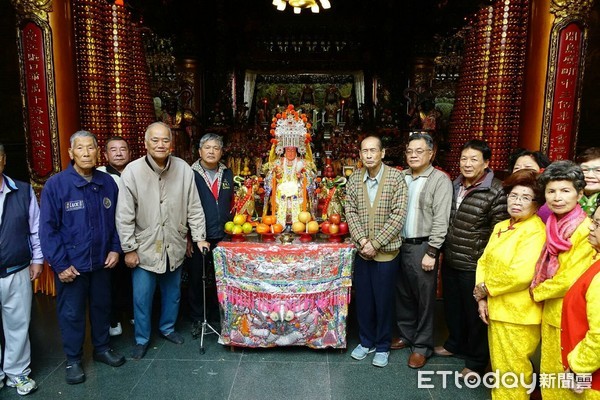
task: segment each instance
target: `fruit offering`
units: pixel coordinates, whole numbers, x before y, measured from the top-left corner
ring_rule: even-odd
[[[319,225],[317,221],[314,220],[309,211],[303,211],[298,214],[298,220],[292,224],[292,231],[297,234],[301,236],[300,241],[312,241],[312,235],[318,233],[319,229]]]
[[[253,225],[247,219],[246,215],[238,214],[234,216],[233,220],[226,223],[224,227],[225,232],[235,237],[240,237],[239,236],[251,233],[253,229]]]
[[[273,236],[282,232],[284,228],[281,224],[277,223],[275,216],[271,215],[267,215],[263,217],[261,222],[256,225],[256,232],[261,235],[264,241],[274,241]]]
[[[337,214],[331,214],[328,219],[321,223],[320,229],[322,233],[330,236],[330,241],[341,241],[341,237],[349,233],[349,230],[347,222],[341,220],[341,215]]]

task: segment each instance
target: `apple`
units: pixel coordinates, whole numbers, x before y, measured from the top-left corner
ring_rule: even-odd
[[[247,234],[251,233],[253,228],[252,224],[248,222],[245,222],[242,226],[242,231]]]
[[[312,220],[312,218],[310,212],[306,211],[301,211],[298,215],[298,220],[301,222],[306,224],[307,223]]]
[[[327,234],[329,234],[329,228],[331,224],[329,221],[324,221],[321,225],[321,229],[322,233]]]
[[[224,228],[226,232],[231,233],[235,224],[234,223],[233,221],[229,221],[224,225],[226,226]]]
[[[349,232],[349,228],[347,222],[340,222],[339,225],[339,233],[342,234],[346,234]]]
[[[338,224],[332,223],[331,223],[329,227],[329,233],[332,234],[338,234],[340,229]]]
[[[317,221],[309,221],[307,225],[307,232],[313,234],[317,233],[319,230],[319,225]]]
[[[242,226],[246,221],[246,215],[241,214],[237,214],[233,219],[234,224]]]
[[[333,214],[329,216],[328,220],[333,224],[338,224],[341,222],[341,218],[340,214]]]

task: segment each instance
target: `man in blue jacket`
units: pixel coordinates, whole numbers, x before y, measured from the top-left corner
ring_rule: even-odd
[[[110,306],[111,296],[109,269],[117,265],[119,258],[120,244],[115,225],[115,209],[118,191],[117,186],[110,176],[95,169],[98,147],[95,136],[87,131],[78,131],[71,136],[69,154],[72,161],[67,169],[50,178],[44,186],[41,202],[40,233],[43,254],[56,274],[57,302],[58,319],[67,360],[66,369],[66,380],[69,385],[84,382],[85,376],[81,363],[85,331],[86,303],[89,303],[91,334],[95,360],[117,368],[125,362],[125,358],[109,347]]]
[[[207,292],[207,319],[219,320],[217,296],[214,284],[214,270],[212,252],[218,242],[224,238],[224,226],[226,222],[232,219],[231,213],[233,197],[233,172],[220,162],[223,152],[223,142],[222,137],[213,133],[206,133],[199,142],[199,159],[191,166],[195,173],[195,179],[200,198],[205,215],[207,240],[210,244],[210,253],[206,255],[207,269],[207,274],[211,283]],[[202,254],[194,244],[189,274],[189,287],[188,291],[190,307],[190,316],[192,320],[192,335],[195,340],[201,333],[201,325],[204,318],[202,291]]]
[[[14,180],[3,174],[6,163],[6,156],[3,145],[0,143],[0,305],[2,325],[5,335],[5,345],[3,353],[4,362],[0,369],[0,389],[3,385],[5,375],[7,387],[16,387],[18,395],[27,395],[37,388],[36,382],[29,377],[31,357],[30,344],[28,333],[31,315],[32,293],[32,281],[38,278],[42,270],[43,258],[38,233],[39,209],[35,195],[29,184]]]

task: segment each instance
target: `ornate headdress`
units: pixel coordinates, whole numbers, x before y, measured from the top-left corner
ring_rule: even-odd
[[[279,113],[273,118],[271,126],[271,134],[274,138],[272,140],[274,152],[278,155],[283,155],[285,147],[295,147],[300,155],[304,156],[311,153],[309,144],[311,140],[311,136],[309,132],[311,124],[307,122],[307,118],[305,114],[301,114],[294,110],[294,106],[290,104],[285,111]]]

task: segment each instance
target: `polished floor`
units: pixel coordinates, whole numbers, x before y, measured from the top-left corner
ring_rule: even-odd
[[[127,362],[117,369],[93,361],[88,334],[83,365],[87,376],[85,383],[71,386],[66,384],[64,378],[65,360],[62,351],[54,299],[48,296],[37,294],[34,298],[33,313],[30,334],[32,345],[32,377],[39,383],[39,389],[27,397],[34,399],[169,399],[337,399],[341,400],[360,399],[490,399],[489,389],[481,388],[457,388],[453,378],[449,378],[445,389],[441,375],[435,375],[436,371],[460,371],[464,365],[460,359],[432,357],[422,370],[431,374],[430,388],[418,388],[418,372],[406,366],[409,353],[406,349],[392,352],[387,368],[377,368],[371,365],[372,355],[363,361],[356,361],[350,358],[350,351],[330,350],[313,350],[306,348],[251,349],[233,351],[216,343],[215,334],[206,336],[206,352],[202,355],[199,351],[199,340],[191,340],[190,325],[185,318],[181,317],[177,327],[187,340],[183,345],[175,345],[154,334],[146,357],[139,361],[132,360],[129,355],[133,342],[133,326],[125,324],[123,335],[111,339],[113,347],[128,357]],[[349,320],[348,349],[352,349],[357,343],[356,325],[351,314]],[[4,386],[0,391],[0,399],[19,399],[15,389]],[[438,331],[438,342],[444,338],[443,326]]]

